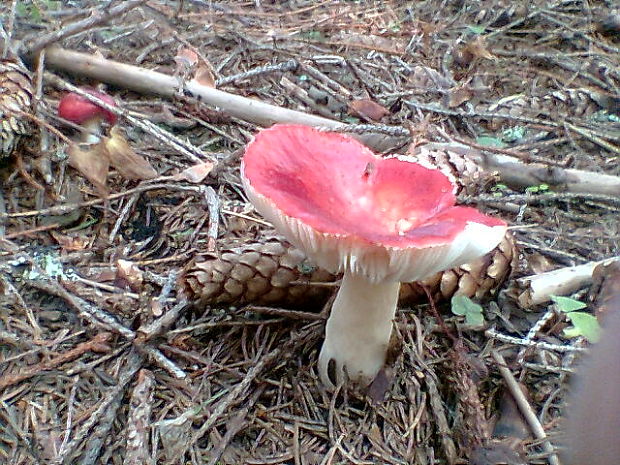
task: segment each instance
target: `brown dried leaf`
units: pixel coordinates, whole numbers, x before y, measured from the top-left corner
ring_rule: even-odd
[[[493,437],[508,437],[523,440],[529,438],[531,435],[527,422],[521,413],[515,399],[508,390],[505,390],[500,397],[499,406],[499,415],[493,428]],[[530,398],[529,393],[525,385],[520,383],[519,386],[524,393],[526,398]]]
[[[467,85],[451,88],[448,93],[448,100],[447,104],[449,108],[454,108],[460,106],[461,104],[470,100],[474,94],[471,88]]]
[[[475,39],[469,42],[465,47],[465,52],[471,54],[475,58],[482,58],[492,60],[496,58],[488,49],[484,36],[478,35]]]
[[[393,374],[390,369],[388,374],[388,368],[384,367],[377,374],[371,383],[368,388],[367,394],[370,398],[373,405],[378,405],[383,402],[386,394],[389,390],[392,384],[393,378]]]
[[[175,75],[179,75],[186,79],[192,78],[191,79],[201,85],[214,88],[216,80],[213,66],[202,57],[197,54],[194,50],[180,46],[174,59],[176,64]]]
[[[60,233],[56,231],[50,231],[51,235],[61,247],[63,251],[69,252],[85,250],[89,245],[90,240],[87,237],[66,235]]]
[[[214,163],[208,161],[196,164],[188,168],[173,176],[173,179],[179,181],[184,180],[193,183],[200,183],[207,177],[214,167]]]
[[[198,54],[194,51],[192,49],[180,46],[177,51],[177,55],[173,58],[177,66],[175,72],[175,74],[179,73],[183,74],[187,72],[197,65],[199,58]]]
[[[193,80],[199,84],[208,87],[215,88],[216,80],[214,74],[209,66],[203,63],[197,69],[194,75]]]
[[[389,110],[383,106],[369,99],[358,99],[349,103],[349,109],[351,114],[375,121],[380,121],[384,117],[390,114]]]
[[[105,147],[110,164],[117,169],[120,174],[127,179],[140,180],[153,179],[159,175],[146,159],[134,152],[118,128],[114,127],[110,132],[110,137],[104,139]]]
[[[69,164],[83,175],[88,180],[94,185],[99,195],[103,197],[107,196],[108,190],[106,185],[109,166],[109,159],[105,149],[101,143],[93,144],[81,144],[73,143],[69,145],[67,152],[69,157]]]
[[[121,288],[129,288],[136,292],[140,292],[143,281],[143,271],[136,265],[130,261],[119,259],[117,262],[115,282],[116,285]]]

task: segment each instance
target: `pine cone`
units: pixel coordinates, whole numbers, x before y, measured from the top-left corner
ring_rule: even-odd
[[[416,147],[409,150],[407,156],[413,161],[428,167],[438,169],[450,179],[456,187],[456,195],[475,195],[487,191],[489,186],[498,182],[499,178],[496,173],[492,172],[486,171],[469,156],[467,152],[474,152],[464,147],[440,147],[435,144],[429,144]]]
[[[181,278],[181,284],[188,298],[199,307],[218,304],[229,305],[237,305],[250,303],[261,305],[303,306],[304,302],[312,303],[325,299],[329,292],[329,287],[312,285],[308,283],[327,283],[335,281],[337,277],[310,264],[303,253],[280,237],[273,237],[269,239],[223,250],[219,256],[189,264]]]
[[[19,143],[21,138],[31,133],[32,127],[31,121],[22,113],[30,113],[34,90],[29,72],[16,62],[7,60],[0,60],[0,159],[11,155]]]
[[[281,238],[275,237],[266,241],[249,243],[242,246],[223,250],[220,256],[194,262],[188,266],[180,279],[180,284],[188,299],[199,307],[210,305],[241,305],[251,303],[258,305],[274,305],[294,307],[316,307],[326,300],[332,288],[326,284],[337,280],[338,276],[311,265],[303,253]],[[513,238],[508,233],[501,243],[490,253],[469,264],[439,273],[421,282],[402,284],[400,302],[406,304],[425,300],[425,293],[422,286],[426,286],[434,298],[444,300],[458,293],[479,299],[490,295],[510,274],[516,259],[516,252]]]

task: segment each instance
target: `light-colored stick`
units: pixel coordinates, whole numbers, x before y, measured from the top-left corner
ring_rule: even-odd
[[[171,98],[179,93],[179,81],[177,77],[147,69],[110,60],[100,56],[71,51],[58,47],[49,47],[46,52],[47,65],[69,73],[86,77],[141,93],[149,93]],[[184,83],[184,91],[208,104],[219,108],[227,114],[264,127],[277,123],[290,123],[335,129],[345,129],[347,125],[334,120],[280,107],[256,100],[233,94],[200,84],[192,80]],[[404,138],[376,133],[351,134],[375,151],[383,151],[402,144]]]
[[[620,260],[620,257],[614,257],[601,261],[591,262],[581,265],[570,267],[562,268],[548,272],[521,278],[516,281],[516,287],[515,291],[520,307],[527,308],[549,301],[552,295],[568,295],[591,283],[593,270],[597,265],[610,263],[616,260]]]
[[[509,369],[503,356],[498,351],[492,350],[491,354],[496,363],[501,374],[510,392],[518,406],[520,411],[530,427],[535,437],[541,440],[543,448],[549,455],[548,460],[551,465],[560,465],[559,459],[552,444],[548,441],[546,433],[524,393]]]
[[[538,185],[544,183],[549,185],[556,190],[565,192],[599,194],[614,196],[620,196],[620,177],[601,173],[574,169],[569,169],[537,163],[524,163],[515,157],[488,152],[482,153],[476,149],[457,143],[432,143],[426,145],[427,149],[438,149],[452,151],[468,158],[490,172],[497,171],[503,183],[520,188]]]

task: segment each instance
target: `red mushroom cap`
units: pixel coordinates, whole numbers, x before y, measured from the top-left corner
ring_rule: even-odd
[[[347,269],[368,275],[373,280],[391,279],[404,282],[422,279],[436,272],[466,263],[492,250],[505,234],[506,224],[501,220],[482,214],[474,208],[455,206],[455,188],[446,176],[438,170],[395,158],[380,158],[352,137],[335,133],[321,132],[311,127],[292,125],[276,125],[258,133],[246,149],[242,164],[242,176],[246,192],[256,209],[295,245],[303,250],[321,266],[333,272]]]
[[[82,96],[75,93],[68,93],[60,100],[58,110],[58,115],[62,118],[80,125],[94,118],[102,118],[112,125],[116,122],[117,118],[115,114],[93,103]],[[113,106],[117,106],[115,100],[107,94],[91,89],[81,89],[86,92]]]

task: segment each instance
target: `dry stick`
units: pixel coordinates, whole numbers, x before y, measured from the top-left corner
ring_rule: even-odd
[[[144,362],[142,355],[135,350],[130,352],[129,359],[119,374],[117,384],[109,389],[97,408],[91,414],[76,433],[73,439],[68,443],[64,455],[51,462],[55,465],[78,463],[82,465],[90,465],[95,463],[114,421],[117,417],[117,411],[120,406],[123,395],[129,384]],[[83,459],[79,462],[75,461],[73,455],[83,440],[87,442]],[[94,426],[99,422],[98,429]]]
[[[138,373],[137,380],[131,396],[126,430],[127,432],[127,439],[126,454],[123,463],[125,465],[148,464],[150,455],[149,444],[151,417],[151,412],[153,405],[153,386],[155,382],[153,373],[145,369],[141,369]]]
[[[536,438],[541,439],[543,448],[549,455],[548,459],[551,465],[560,465],[558,457],[552,444],[547,439],[546,433],[518,383],[508,368],[505,360],[501,354],[495,350],[490,353],[498,366],[498,368],[506,384],[517,404],[523,416],[526,420]]]
[[[247,79],[260,75],[265,74],[279,72],[288,72],[296,70],[300,64],[296,60],[292,59],[273,65],[258,66],[247,71],[217,79],[215,83],[216,87],[221,87],[228,84]]]
[[[477,118],[500,118],[543,127],[558,128],[558,129],[568,127],[563,123],[557,123],[553,121],[539,119],[526,116],[480,111],[464,111],[445,108],[435,104],[426,104],[410,98],[404,102],[412,107],[441,114],[466,118],[476,117]],[[620,147],[611,144],[601,139],[606,137],[617,141],[615,134],[599,132],[592,129],[581,128],[574,125],[570,125],[570,129],[584,137],[606,149],[620,154]],[[530,154],[529,158],[534,159]]]
[[[55,354],[49,359],[35,365],[22,368],[20,372],[16,374],[4,374],[0,381],[0,390],[12,385],[26,380],[40,374],[42,372],[51,370],[63,364],[81,357],[85,353],[90,352],[101,353],[111,350],[107,343],[111,338],[111,333],[98,333],[93,338],[88,341],[80,343],[75,347],[63,353]]]
[[[499,332],[493,328],[485,330],[485,336],[490,339],[495,339],[505,343],[523,346],[535,349],[536,350],[545,350],[554,351],[562,353],[571,352],[587,352],[587,349],[571,345],[559,344],[554,344],[529,340],[507,335]]]
[[[511,292],[514,293],[519,305],[523,308],[530,308],[535,305],[542,304],[550,300],[552,295],[568,295],[584,287],[592,282],[592,274],[594,270],[598,265],[611,263],[615,261],[620,261],[620,256],[617,256],[598,261],[590,262],[580,265],[562,268],[517,279],[511,286]]]
[[[71,36],[106,22],[129,11],[146,2],[146,0],[128,0],[108,9],[93,8],[91,16],[83,20],[74,22],[61,29],[38,37],[32,37],[29,44],[29,38],[26,38],[22,46],[27,54],[35,54],[52,43],[58,42],[64,38]]]
[[[173,76],[87,54],[72,51],[56,47],[49,47],[47,51],[47,64],[58,69],[138,92],[153,94],[171,98],[178,94],[178,79]],[[276,123],[291,123],[330,128],[336,130],[346,129],[347,125],[337,121],[276,106],[204,86],[192,80],[185,83],[184,91],[208,104],[219,108],[230,115],[258,125],[266,127]],[[382,134],[373,134],[365,133],[354,136],[376,151],[384,151],[401,144],[404,137],[389,137]]]

